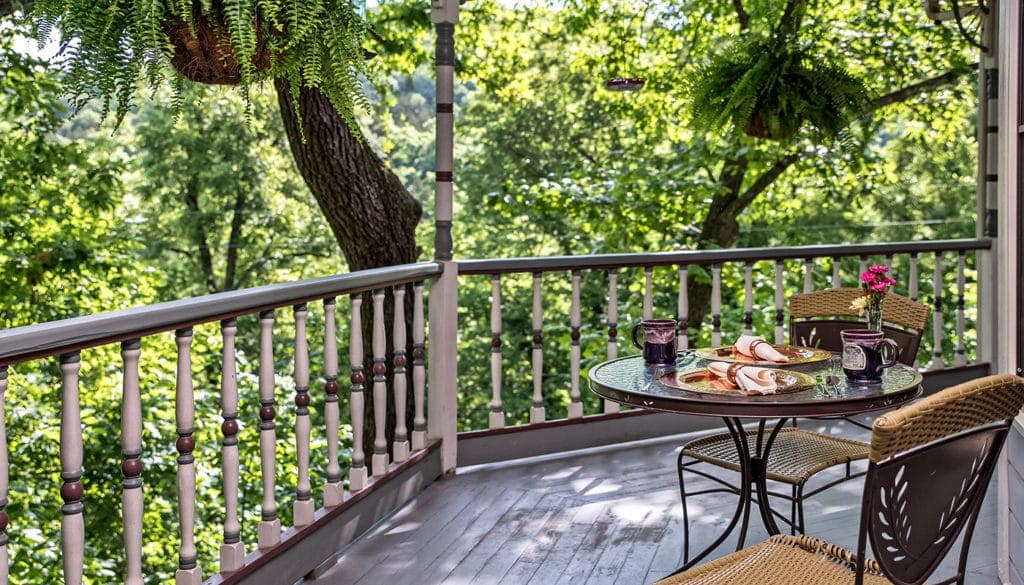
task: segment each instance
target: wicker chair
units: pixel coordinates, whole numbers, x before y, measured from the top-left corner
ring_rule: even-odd
[[[789,326],[789,341],[796,345],[812,346],[833,351],[841,351],[842,345],[840,334],[842,330],[863,327],[855,311],[850,309],[851,302],[864,293],[859,288],[841,288],[794,295],[789,300],[790,317]],[[927,324],[931,309],[927,306],[902,296],[890,293],[883,299],[882,312],[884,321],[883,330],[887,336],[895,341],[900,349],[899,361],[909,366],[914,365],[923,332]]]
[[[960,547],[957,574],[943,583],[964,583],[967,555],[981,503],[1012,420],[1024,404],[1024,379],[998,374],[955,386],[879,417],[873,425],[868,468],[863,494],[856,554],[835,545],[805,536],[780,535],[661,581],[656,585],[758,585],[901,584],[918,585],[931,575],[956,542],[961,531],[967,530]],[[865,553],[869,539],[877,560],[866,559]]]
[[[868,444],[796,428],[786,428],[779,433],[769,456],[766,473],[767,479],[790,485],[790,494],[772,492],[776,496],[790,501],[790,514],[788,519],[776,514],[790,526],[790,534],[804,531],[803,500],[846,480],[864,475],[852,471],[851,462],[868,458]],[[812,345],[833,351],[842,350],[840,330],[862,327],[850,307],[851,301],[862,294],[860,289],[841,288],[794,295],[790,299],[790,341],[798,345]],[[684,519],[684,557],[689,561],[689,530],[686,503],[687,496],[726,492],[740,495],[738,487],[693,467],[703,463],[739,472],[740,466],[734,442],[729,433],[718,433],[691,441],[683,446],[677,459],[677,466]],[[887,294],[883,303],[884,331],[899,345],[901,361],[912,366],[930,313],[929,307],[896,294]],[[846,466],[842,477],[805,493],[805,485],[815,474],[842,463]],[[687,493],[684,478],[687,471],[704,477],[716,483],[719,487]],[[851,423],[866,429],[871,428],[851,419]],[[755,436],[760,430],[748,431],[748,436]]]

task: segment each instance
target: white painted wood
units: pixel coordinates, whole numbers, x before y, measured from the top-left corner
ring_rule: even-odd
[[[394,369],[393,392],[396,417],[395,436],[392,445],[392,451],[394,462],[402,462],[408,459],[410,448],[408,430],[406,421],[407,391],[408,387],[407,376],[407,352],[406,348],[407,342],[405,311],[405,300],[406,292],[404,284],[393,287],[394,310],[393,319],[393,340],[394,356],[393,361]]]
[[[533,390],[533,400],[530,412],[530,423],[545,422],[546,416],[542,393],[543,377],[543,346],[542,325],[543,321],[542,312],[542,277],[541,273],[533,273],[533,296],[532,317],[533,337],[532,360]]]
[[[957,267],[957,308],[956,327],[957,341],[954,358],[954,366],[963,366],[967,364],[964,339],[966,319],[965,310],[965,253],[960,252],[958,256]]]
[[[353,445],[352,462],[349,474],[349,491],[354,494],[367,486],[368,471],[365,461],[363,440],[365,408],[365,376],[363,364],[363,344],[361,311],[362,299],[362,294],[358,293],[351,296],[350,354],[351,380],[350,398],[351,408]]]
[[[61,474],[63,481],[61,493],[63,499],[61,529],[63,575],[65,585],[81,585],[83,581],[84,540],[83,495],[83,488],[81,480],[83,473],[83,451],[79,393],[80,356],[77,352],[60,356],[60,367],[62,375],[60,446]]]
[[[413,429],[411,439],[411,447],[415,452],[425,448],[426,440],[426,420],[424,413],[425,379],[426,375],[425,368],[425,335],[423,301],[424,282],[416,282],[414,286],[413,327],[413,386],[414,408]]]
[[[618,293],[617,289],[618,269],[611,269],[607,271],[608,279],[608,309],[607,309],[608,321],[607,360],[617,359],[618,355],[618,342],[617,338],[618,316]],[[603,411],[606,413],[612,413],[620,411],[619,403],[608,400],[603,400]]]
[[[194,438],[195,400],[191,361],[191,347],[194,332],[190,329],[176,330],[175,339],[177,347],[175,408],[177,435],[177,487],[180,539],[178,568],[175,577],[175,585],[199,585],[202,580],[202,571],[197,562],[197,549],[195,543],[196,472],[193,455],[195,443]]]
[[[716,264],[712,266],[712,286],[711,301],[712,323],[713,327],[712,332],[712,345],[716,347],[722,345],[721,320],[721,307],[722,303],[721,294],[721,265]]]
[[[783,344],[785,339],[784,316],[784,302],[785,298],[784,275],[784,263],[780,260],[775,261],[775,305],[776,313],[775,344]]]
[[[300,304],[293,307],[293,312],[295,327],[295,339],[294,343],[295,421],[297,472],[296,499],[293,503],[293,526],[300,527],[312,523],[315,507],[311,492],[310,471],[310,445],[311,425],[309,409],[309,394],[310,372],[306,322],[308,313],[307,304]]]
[[[143,584],[142,567],[142,530],[143,508],[142,485],[142,428],[141,399],[139,387],[139,361],[141,350],[140,341],[136,339],[122,342],[121,351],[123,370],[121,414],[122,476],[122,511],[124,532],[123,537],[125,552],[125,577],[124,581],[126,585],[139,585]]]
[[[908,298],[914,301],[918,301],[919,295],[919,261],[918,254],[915,253],[910,255],[910,261],[908,281]]]
[[[336,317],[337,302],[333,297],[324,300],[324,317],[325,321],[324,340],[325,402],[325,431],[328,455],[324,488],[324,508],[332,508],[343,502],[343,489],[341,471],[339,460],[339,431],[340,419],[338,373],[338,359]]]
[[[490,319],[492,336],[491,353],[491,370],[492,394],[491,409],[489,415],[489,429],[503,428],[505,424],[505,416],[503,410],[501,394],[502,390],[502,351],[501,344],[502,324],[500,275],[496,274],[492,276],[491,312]]]
[[[804,278],[803,293],[811,293],[814,289],[813,283],[814,263],[814,258],[806,258],[804,262]]]
[[[860,274],[862,274],[867,271],[868,263],[868,258],[865,256],[861,256],[859,259],[858,285],[859,283],[859,278]]]
[[[678,350],[688,349],[690,345],[688,330],[689,325],[688,320],[688,266],[680,266],[678,270],[679,276],[679,280],[677,304],[677,310],[680,322],[678,326],[677,347]]]
[[[653,319],[653,266],[648,266],[644,268],[644,282],[643,315],[643,319]]]
[[[376,477],[386,474],[389,463],[385,430],[387,405],[386,348],[384,307],[385,293],[384,289],[375,289],[372,294],[374,317],[372,325],[373,393],[374,437],[373,453],[371,463],[371,474]]]
[[[581,274],[580,270],[573,270],[571,276],[572,286],[570,312],[571,340],[570,349],[570,403],[568,409],[568,418],[579,418],[583,416],[583,407],[580,394],[580,371],[581,349],[580,345],[581,309]]]
[[[244,565],[245,549],[244,544],[241,540],[241,526],[238,513],[239,480],[238,425],[238,401],[235,338],[237,330],[236,319],[229,319],[222,322],[221,326],[223,346],[222,350],[221,407],[224,419],[222,426],[222,468],[225,505],[224,538],[220,550],[220,573],[239,570]]]
[[[832,272],[831,285],[833,289],[841,288],[841,258],[835,257],[832,260]]]
[[[943,328],[944,322],[942,312],[943,278],[942,269],[943,264],[942,259],[941,252],[935,252],[933,279],[934,307],[933,308],[933,347],[932,358],[926,368],[928,371],[943,369],[945,365],[943,357]]]
[[[8,371],[7,366],[0,366],[0,585],[8,585],[9,579],[9,554],[7,546],[8,538],[9,515],[6,510],[9,491],[9,464],[8,445],[6,429],[6,406],[5,402],[8,383]]]
[[[753,329],[752,320],[753,314],[753,305],[752,274],[753,264],[750,262],[746,262],[744,268],[744,327],[743,332],[747,335],[753,335]]]
[[[277,513],[277,505],[275,497],[276,483],[276,449],[275,414],[275,375],[273,351],[273,334],[274,312],[270,310],[260,313],[260,338],[258,383],[261,408],[260,412],[259,435],[261,462],[262,495],[261,506],[261,519],[258,526],[258,537],[257,544],[260,549],[270,548],[280,543],[281,525]]]
[[[447,475],[454,473],[457,463],[457,438],[458,354],[457,350],[458,336],[458,266],[453,262],[442,262],[443,274],[431,284],[429,303],[429,331],[431,346],[428,353],[428,397],[427,438],[441,441],[441,463],[443,472]]]

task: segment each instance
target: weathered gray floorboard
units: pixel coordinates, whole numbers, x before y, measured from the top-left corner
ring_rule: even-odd
[[[461,472],[454,478],[434,483],[422,495],[343,551],[342,560],[309,585],[390,585],[394,583],[477,585],[647,584],[667,575],[682,563],[682,518],[674,464],[681,438],[611,450],[606,449],[504,465],[489,465]],[[855,549],[862,482],[854,479],[824,492],[806,501],[807,533]],[[996,585],[996,498],[993,484],[982,510],[969,557],[967,583],[974,585]],[[724,493],[691,498],[688,503],[691,525],[691,552],[703,548],[726,526],[735,506],[735,498]],[[801,427],[865,440],[869,432],[841,421],[801,421]],[[756,543],[766,535],[759,518],[753,517],[746,543]],[[736,547],[735,534],[710,557],[720,557]],[[954,548],[937,575],[945,576],[957,561]],[[710,485],[707,479],[688,476],[688,486],[695,489]],[[822,483],[841,474],[838,468],[815,480]],[[735,480],[736,474],[717,470],[719,476]],[[777,507],[788,514],[788,507],[781,500]]]

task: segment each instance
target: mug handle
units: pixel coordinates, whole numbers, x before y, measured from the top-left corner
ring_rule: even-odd
[[[886,345],[890,347],[892,355],[892,359],[879,365],[878,370],[881,370],[893,366],[898,361],[900,352],[899,347],[894,340],[888,338],[884,338],[876,343],[874,347],[878,350],[880,355],[882,354],[880,347]]]
[[[637,349],[643,349],[643,345],[639,342],[638,337],[638,333],[643,323],[638,323],[633,326],[632,331],[632,342]]]

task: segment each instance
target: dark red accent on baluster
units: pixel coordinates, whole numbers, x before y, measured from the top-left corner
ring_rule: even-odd
[[[352,384],[357,385],[361,385],[365,382],[365,378],[362,372],[353,372],[350,377]]]
[[[275,408],[272,406],[265,406],[260,409],[260,419],[264,421],[272,421],[275,416]]]
[[[543,342],[543,338],[541,334],[534,334],[533,337],[533,342],[535,345],[539,345]]]
[[[67,503],[80,501],[82,499],[84,492],[83,486],[79,483],[69,483],[62,485],[60,492],[62,499]]]
[[[423,348],[415,348],[413,351],[413,356],[415,360],[420,360],[424,359],[425,355],[425,352]]]
[[[9,525],[9,518],[8,513],[4,511],[0,513],[0,532],[6,532]]]
[[[615,326],[614,324],[609,326],[608,330],[608,334],[610,338],[616,338],[618,330],[616,324]]]
[[[194,438],[190,437],[180,437],[176,443],[176,448],[180,454],[185,454],[192,453],[195,447],[195,442]],[[222,427],[223,430],[223,424]]]
[[[339,391],[339,387],[336,381],[332,380],[325,383],[325,392],[329,395],[337,395]]]
[[[232,419],[233,420],[225,420],[222,424],[221,428],[223,435],[228,437],[233,436],[238,433],[238,425],[236,421]]]
[[[295,405],[299,407],[306,407],[310,404],[310,399],[308,393],[299,393],[295,395]]]
[[[579,341],[580,337],[580,333],[578,329],[573,329],[571,332],[571,340],[574,341]]]
[[[399,368],[406,367],[407,363],[406,357],[403,355],[399,355],[394,358],[394,363],[395,367]]]
[[[386,374],[387,370],[386,365],[382,363],[375,363],[373,366],[373,371],[374,375],[378,376],[382,376]]]
[[[127,459],[122,462],[121,468],[123,476],[128,478],[137,477],[141,475],[143,470],[143,463],[141,459]]]

